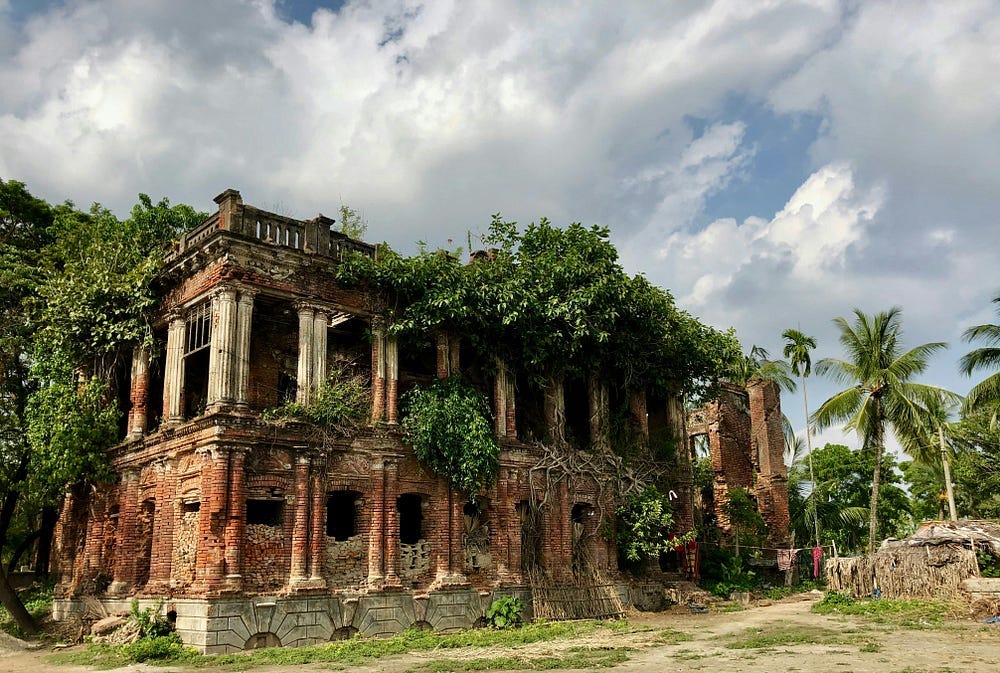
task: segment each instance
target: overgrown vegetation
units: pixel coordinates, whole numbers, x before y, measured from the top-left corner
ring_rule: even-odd
[[[460,377],[452,376],[445,380],[437,381],[425,388],[418,387],[406,395],[403,401],[404,415],[402,426],[413,446],[417,459],[435,473],[447,479],[454,489],[469,495],[475,494],[494,479],[499,469],[499,447],[494,437],[486,399],[481,393],[464,383]]]
[[[949,603],[942,601],[871,599],[859,600],[839,592],[829,592],[810,609],[817,614],[832,614],[862,616],[877,622],[887,622],[907,626],[921,626],[939,624],[953,608]]]
[[[616,525],[613,531],[606,529],[605,535],[613,538],[617,546],[623,567],[638,569],[647,561],[658,559],[660,554],[676,546],[685,544],[695,536],[693,532],[668,540],[668,534],[673,526],[673,514],[667,497],[650,484],[641,492],[628,495],[616,512],[617,518]]]
[[[21,593],[20,597],[28,613],[36,620],[40,620],[50,612],[53,598],[53,590],[50,583],[40,583],[33,585]],[[23,630],[13,619],[5,607],[0,606],[0,630],[16,637],[23,638],[28,635]]]
[[[490,647],[509,647],[585,635],[605,626],[604,622],[555,622],[528,624],[518,629],[476,629],[456,634],[444,635],[413,629],[388,638],[354,638],[321,645],[295,648],[273,648],[247,651],[242,653],[204,657],[161,639],[136,649],[125,646],[94,645],[81,652],[52,655],[51,660],[55,663],[68,663],[112,668],[137,662],[134,656],[151,652],[164,652],[164,656],[155,657],[162,663],[187,663],[200,667],[223,667],[243,670],[258,666],[273,665],[287,666],[316,663],[328,663],[343,666],[357,666],[385,657],[410,652]]]
[[[354,373],[343,362],[331,365],[328,377],[314,393],[311,402],[307,405],[296,402],[288,402],[279,407],[268,409],[262,413],[262,420],[273,422],[289,419],[309,422],[321,430],[335,436],[347,436],[367,422],[371,406],[371,395],[367,380],[364,376]]]

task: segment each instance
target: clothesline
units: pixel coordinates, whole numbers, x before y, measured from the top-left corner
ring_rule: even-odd
[[[795,552],[810,551],[815,547],[807,547],[795,548],[785,547],[781,548],[769,547],[763,547],[747,545],[739,545],[740,549],[768,551],[784,551],[790,549]],[[703,541],[698,541],[698,545],[710,545],[722,548],[736,548],[737,545],[729,543],[724,544],[722,543]],[[835,547],[832,545],[819,545],[823,550],[831,550]]]

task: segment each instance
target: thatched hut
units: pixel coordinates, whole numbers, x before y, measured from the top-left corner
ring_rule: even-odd
[[[988,567],[1000,566],[1000,523],[989,521],[966,521],[952,522],[932,521],[923,523],[912,536],[904,540],[887,540],[874,555],[862,557],[833,559],[826,564],[826,579],[830,589],[848,593],[855,597],[878,597],[896,599],[960,599],[975,603],[1000,601],[1000,578],[984,578],[980,563],[986,560]],[[993,610],[987,605],[983,605],[987,612]]]

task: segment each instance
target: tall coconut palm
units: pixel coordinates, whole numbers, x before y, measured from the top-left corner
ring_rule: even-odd
[[[810,478],[810,483],[815,486],[815,477],[812,459],[811,435],[809,423],[809,413],[806,383],[806,378],[811,374],[811,362],[810,351],[816,348],[816,339],[796,329],[786,329],[782,335],[785,342],[783,353],[795,375],[800,377],[803,395],[806,429],[805,435]],[[813,521],[816,547],[820,545],[819,517],[815,505],[815,499],[813,499]]]
[[[949,418],[961,401],[961,396],[942,389],[922,401],[922,408],[915,426],[900,429],[898,435],[903,449],[918,463],[926,465],[942,465],[942,475],[949,508],[949,514],[952,521],[958,520],[953,485],[951,480],[950,461],[952,453],[945,436],[951,434],[951,424]]]
[[[988,412],[991,425],[995,426],[1000,412],[1000,324],[984,324],[968,328],[963,334],[963,340],[970,343],[978,342],[983,343],[983,347],[972,350],[960,359],[960,371],[970,377],[976,370],[996,370],[992,374],[972,388],[967,395],[963,407],[963,413]],[[997,313],[1000,317],[1000,294],[991,301],[998,305]]]
[[[904,352],[901,343],[901,309],[895,308],[870,316],[855,308],[853,325],[840,316],[834,321],[840,331],[839,340],[846,352],[846,359],[823,359],[817,363],[817,371],[849,387],[826,400],[814,414],[813,421],[818,428],[826,428],[840,421],[845,422],[845,429],[856,432],[864,448],[872,448],[876,451],[869,512],[869,553],[874,551],[877,532],[877,507],[887,425],[898,435],[911,428],[918,427],[920,414],[928,399],[939,394],[941,389],[911,381],[914,376],[925,371],[930,355],[948,346],[942,342],[926,343]]]

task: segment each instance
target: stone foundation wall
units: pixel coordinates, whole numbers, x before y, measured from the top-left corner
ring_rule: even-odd
[[[164,601],[140,598],[139,609],[158,606],[161,615],[176,613],[176,629],[185,644],[207,654],[219,654],[237,652],[264,644],[276,646],[300,646],[324,643],[356,633],[368,637],[389,636],[412,627],[421,627],[447,633],[474,627],[495,599],[503,595],[517,595],[525,605],[525,618],[532,619],[530,589],[512,586],[501,591],[454,590],[417,594],[409,591],[366,594],[355,596],[334,595],[301,597],[263,596],[232,599],[177,599]],[[56,599],[53,608],[54,619],[63,620],[88,609],[83,599]],[[109,613],[127,613],[131,607],[129,599],[98,599]]]

